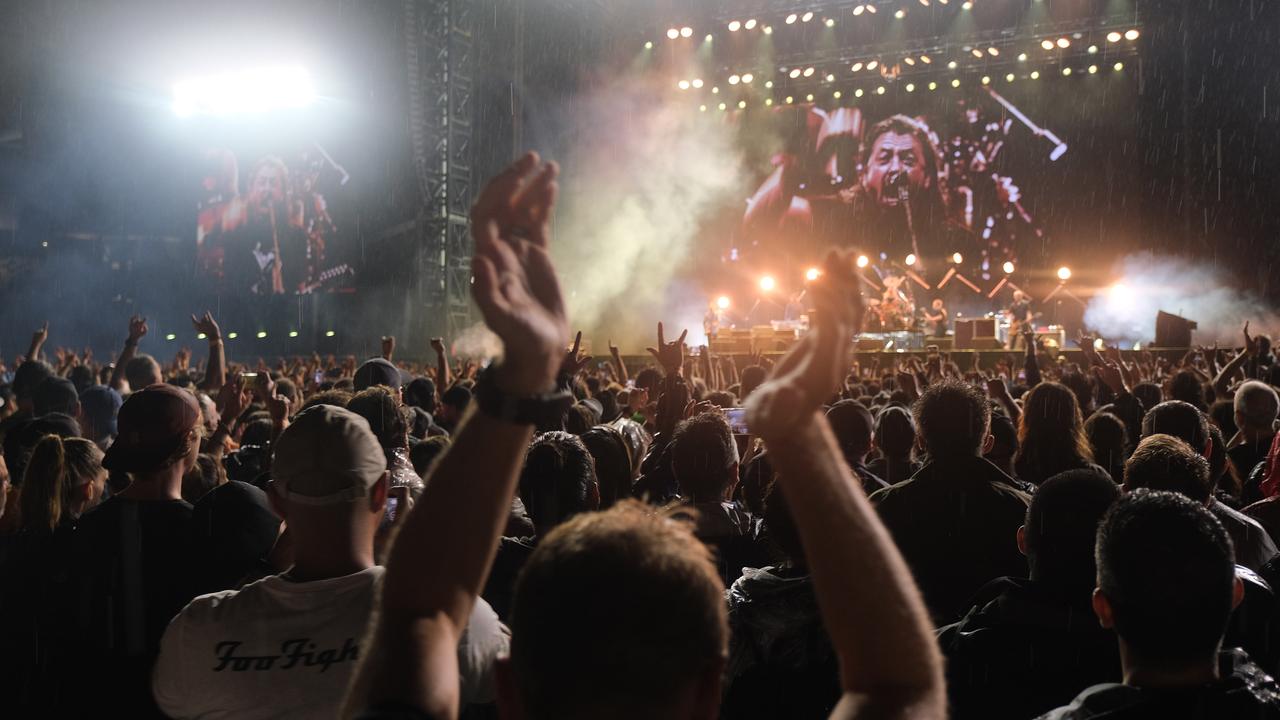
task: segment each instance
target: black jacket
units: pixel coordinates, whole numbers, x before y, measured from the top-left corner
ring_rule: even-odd
[[[1027,563],[1016,546],[1016,530],[1022,525],[1030,497],[1015,487],[1014,481],[985,459],[971,455],[930,461],[910,479],[874,493],[870,498],[910,567],[936,625],[957,621],[970,607],[973,596],[987,583],[1002,576],[1027,576]]]

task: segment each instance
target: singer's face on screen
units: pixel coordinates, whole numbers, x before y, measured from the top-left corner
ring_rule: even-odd
[[[886,132],[875,140],[864,175],[863,184],[874,200],[881,206],[890,207],[896,206],[899,202],[897,193],[888,186],[888,181],[897,173],[904,173],[912,191],[929,187],[923,146],[912,135]]]
[[[270,204],[283,204],[284,196],[284,179],[280,169],[270,164],[264,164],[257,169],[251,184],[249,196],[249,204],[255,213],[259,215],[265,215],[269,210]]]

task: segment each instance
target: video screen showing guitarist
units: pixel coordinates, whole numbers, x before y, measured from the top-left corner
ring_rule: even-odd
[[[1010,322],[1007,346],[1010,349],[1018,349],[1022,339],[1023,330],[1034,322],[1035,317],[1032,312],[1030,298],[1023,292],[1018,290],[1013,293],[1013,300],[1006,312]]]

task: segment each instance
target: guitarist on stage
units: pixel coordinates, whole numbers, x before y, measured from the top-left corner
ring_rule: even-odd
[[[1013,302],[1005,312],[1010,320],[1007,347],[1011,349],[1017,349],[1022,339],[1023,329],[1030,326],[1035,321],[1032,313],[1030,300],[1024,292],[1018,290],[1013,293]]]

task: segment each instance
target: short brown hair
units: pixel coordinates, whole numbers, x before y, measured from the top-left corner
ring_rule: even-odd
[[[602,717],[627,708],[629,715],[663,716],[676,697],[703,673],[720,665],[727,655],[728,631],[724,589],[707,548],[695,537],[690,525],[634,500],[624,500],[606,511],[581,514],[558,526],[540,542],[519,577],[511,618],[512,635],[511,656],[526,710],[532,718]]]
[[[1213,487],[1208,461],[1183,440],[1167,434],[1152,434],[1143,439],[1125,465],[1124,489],[1130,491],[1139,488],[1177,492],[1199,502],[1206,502],[1211,496]]]

